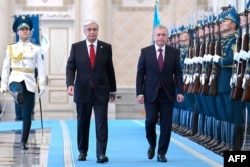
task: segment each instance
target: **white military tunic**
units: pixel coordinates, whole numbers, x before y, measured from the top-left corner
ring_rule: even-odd
[[[8,45],[6,50],[6,54],[3,62],[3,66],[1,78],[1,88],[7,88],[10,83],[13,82],[20,82],[24,81],[28,91],[36,93],[37,84],[35,78],[35,68],[37,68],[38,72],[37,80],[39,87],[41,91],[45,90],[46,85],[46,81],[45,66],[44,59],[42,54],[41,49],[39,46],[34,44],[29,41],[24,42],[22,41],[16,42],[18,43]],[[12,71],[9,70],[12,69]]]

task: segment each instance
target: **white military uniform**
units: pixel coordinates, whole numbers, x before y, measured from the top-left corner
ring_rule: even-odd
[[[3,66],[1,78],[1,88],[4,89],[8,88],[9,84],[12,82],[20,82],[24,81],[26,86],[27,90],[34,93],[36,92],[37,84],[35,78],[35,68],[37,68],[38,72],[37,80],[39,87],[41,91],[45,91],[46,83],[45,65],[43,56],[41,50],[39,46],[34,44],[29,41],[24,42],[20,40],[20,41],[14,44],[7,45],[6,54],[3,62]]]

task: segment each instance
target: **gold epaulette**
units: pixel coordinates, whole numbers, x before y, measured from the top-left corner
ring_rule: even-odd
[[[12,46],[10,45],[8,45],[8,48],[11,60],[16,63],[17,62],[21,61],[23,58],[23,52],[19,53],[18,55],[14,55],[12,48]]]

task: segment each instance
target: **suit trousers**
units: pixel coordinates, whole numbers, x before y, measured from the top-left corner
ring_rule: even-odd
[[[97,100],[93,91],[90,98],[90,102],[82,103],[76,103],[77,113],[77,139],[78,149],[80,153],[87,153],[89,146],[89,141],[90,123],[92,112],[92,108],[93,108],[95,116],[95,120],[96,140],[96,155],[105,155],[106,153],[107,144],[108,138],[108,108],[108,103],[102,103],[98,101]]]
[[[160,154],[165,155],[168,149],[169,144],[171,135],[172,125],[172,118],[173,112],[174,102],[169,101],[165,92],[163,88],[162,87],[159,91],[157,99],[152,103],[149,103],[145,102],[146,118],[145,124],[146,132],[146,137],[150,146],[154,147],[156,146],[156,141],[157,137],[156,132],[156,124],[158,121],[158,116],[160,116],[160,132],[158,144],[158,154]]]

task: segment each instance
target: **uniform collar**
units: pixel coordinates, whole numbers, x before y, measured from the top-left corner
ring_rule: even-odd
[[[21,44],[27,44],[31,41],[29,40],[24,41],[20,40],[19,40],[18,43]]]

